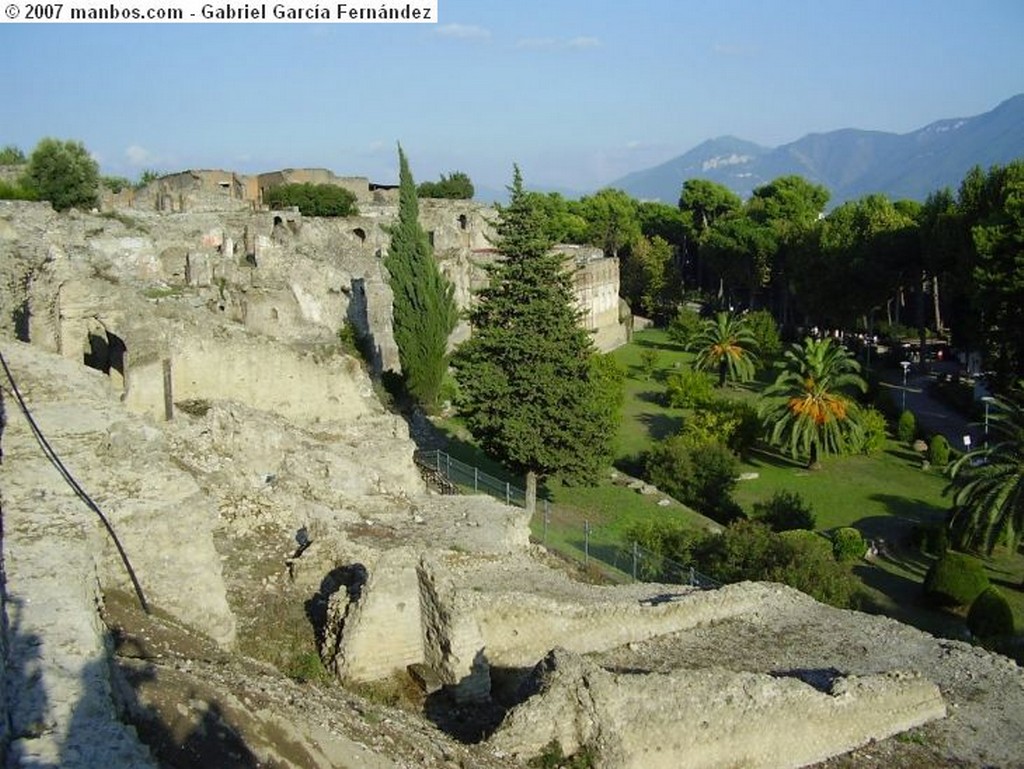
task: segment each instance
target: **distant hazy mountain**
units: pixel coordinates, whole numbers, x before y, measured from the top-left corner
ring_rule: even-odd
[[[798,174],[831,190],[830,206],[877,191],[896,199],[906,198],[924,200],[929,193],[947,186],[955,189],[968,170],[976,164],[984,168],[1024,157],[1024,93],[1005,101],[991,111],[974,117],[941,120],[906,135],[849,128],[821,134],[810,134],[794,142],[771,149],[728,136],[704,142],[687,153],[658,166],[626,175],[607,186],[619,188],[640,199],[656,199],[675,204],[685,179],[704,178],[723,184],[746,198],[754,188],[783,175]]]

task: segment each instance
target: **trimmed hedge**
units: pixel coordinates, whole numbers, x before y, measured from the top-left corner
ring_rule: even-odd
[[[1005,596],[994,586],[990,586],[980,593],[971,605],[967,620],[967,625],[973,635],[982,639],[990,639],[1012,635],[1014,631],[1014,618],[1012,610]]]
[[[950,446],[948,441],[944,435],[936,434],[931,439],[929,444],[928,455],[929,462],[936,467],[943,468],[949,463],[950,457]]]
[[[916,422],[916,418],[912,411],[906,410],[900,414],[897,424],[897,436],[899,441],[903,443],[911,443],[915,438],[917,429]]]
[[[948,551],[935,561],[926,575],[923,586],[925,600],[932,605],[949,607],[968,606],[990,585],[982,564],[979,560],[966,554],[953,551]]]
[[[863,558],[867,551],[868,546],[861,533],[857,529],[850,527],[843,527],[834,532],[832,540],[832,551],[836,560],[842,563],[854,562]]]

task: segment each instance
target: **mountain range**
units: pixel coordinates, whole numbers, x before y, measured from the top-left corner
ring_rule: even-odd
[[[948,186],[955,191],[965,174],[974,166],[1003,165],[1024,156],[1024,94],[1016,95],[980,116],[939,120],[912,132],[900,134],[851,128],[809,135],[773,149],[730,136],[708,140],[684,154],[652,168],[634,172],[612,182],[608,186],[624,190],[635,198],[677,204],[684,180],[700,178],[718,182],[745,198],[757,187],[785,175],[796,174],[825,187],[831,192],[830,206],[879,191],[894,200],[908,198],[922,201],[932,192]]]

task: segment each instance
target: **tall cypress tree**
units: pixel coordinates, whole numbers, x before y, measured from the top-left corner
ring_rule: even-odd
[[[457,405],[469,429],[484,450],[514,470],[527,476],[527,508],[532,512],[535,506],[537,477],[559,474],[568,480],[591,480],[609,458],[615,418],[599,395],[597,369],[591,361],[596,352],[586,331],[582,328],[573,293],[571,276],[561,255],[552,252],[535,199],[523,191],[521,173],[516,166],[509,205],[499,209],[497,246],[504,258],[488,266],[489,279],[470,314],[473,336],[459,347],[452,362],[460,393]]]
[[[443,379],[448,366],[447,341],[458,320],[458,311],[454,299],[454,286],[440,272],[426,234],[419,222],[419,209],[416,187],[404,152],[399,144],[400,179],[398,223],[390,229],[391,243],[385,262],[393,295],[393,328],[407,392],[426,410],[431,411],[436,408]]]

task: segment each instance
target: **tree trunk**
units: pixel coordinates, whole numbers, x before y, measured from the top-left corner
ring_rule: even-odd
[[[934,324],[937,332],[940,333],[944,332],[940,308],[939,283],[939,278],[936,274],[932,279],[932,291],[934,311]]]
[[[817,441],[813,441],[810,446],[810,455],[807,467],[808,470],[820,470],[822,466],[819,459]]]
[[[727,379],[728,371],[728,361],[723,357],[719,363],[719,377],[718,388],[724,388]]]
[[[531,517],[536,509],[537,479],[537,474],[533,471],[528,471],[526,475],[525,506],[527,512]]]

